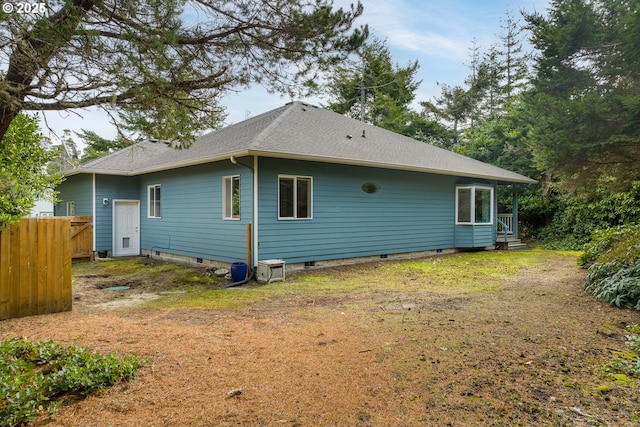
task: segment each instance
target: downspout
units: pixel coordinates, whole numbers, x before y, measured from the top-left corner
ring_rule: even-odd
[[[253,167],[238,162],[235,156],[230,156],[229,160],[232,164],[244,166],[252,171],[253,179],[253,201],[252,212],[253,228],[252,233],[253,247],[251,251],[251,264],[250,269],[252,270],[257,266],[258,254],[258,156],[253,156]]]
[[[253,204],[252,208],[253,218],[253,230],[252,234],[253,244],[253,249],[251,252],[251,257],[252,257],[250,269],[246,278],[237,282],[229,283],[222,288],[229,288],[243,285],[254,279],[256,273],[256,269],[258,256],[257,251],[258,253],[258,210],[257,206],[258,196],[258,181],[257,177],[258,173],[258,156],[253,156],[253,167],[248,166],[241,163],[239,164],[248,168],[252,171],[253,177]],[[235,165],[238,163],[234,156],[230,156],[230,161]]]
[[[253,221],[254,225],[253,230],[253,249],[252,253],[253,257],[253,267],[256,268],[258,259],[258,241],[259,243],[258,234],[258,169],[258,155],[254,156],[253,179],[254,179],[253,186],[253,194],[254,198],[253,205]]]
[[[96,231],[97,227],[96,214],[97,213],[96,206],[97,201],[96,198],[96,175],[94,172],[92,175],[92,199],[93,201],[92,206],[93,234],[92,241],[93,239],[92,246],[92,250],[95,254],[96,248]]]

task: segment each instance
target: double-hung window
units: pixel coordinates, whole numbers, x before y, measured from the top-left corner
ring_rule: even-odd
[[[489,225],[493,223],[493,187],[471,186],[458,186],[456,189],[456,224],[472,225],[481,224]]]
[[[226,220],[240,220],[240,175],[236,176],[227,176],[223,177],[223,218]]]
[[[161,218],[161,185],[157,184],[148,186],[148,218]]]
[[[312,219],[312,177],[304,176],[300,176],[280,175],[278,178],[279,182],[278,189],[278,219]]]

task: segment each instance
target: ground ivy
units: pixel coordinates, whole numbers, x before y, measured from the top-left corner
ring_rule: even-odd
[[[45,342],[33,343],[26,339],[11,339],[0,343],[0,427],[18,426],[31,422],[40,412],[47,412],[50,416],[54,414],[62,402],[62,396],[69,393],[85,396],[121,381],[132,379],[142,362],[138,357],[128,355],[122,356],[115,353],[104,355],[93,353],[77,346],[62,346],[50,340]]]

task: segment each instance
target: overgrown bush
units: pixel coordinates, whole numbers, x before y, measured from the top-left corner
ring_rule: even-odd
[[[617,306],[640,310],[640,225],[627,225],[594,232],[590,243],[585,246],[585,250],[578,260],[580,265],[589,266],[586,281],[584,288],[595,296]]]
[[[630,267],[622,267],[616,262],[602,264],[597,262],[589,268],[589,272],[585,286],[585,290],[591,293],[597,298],[602,299],[618,307],[640,310],[640,263],[637,263]]]
[[[62,396],[69,393],[86,396],[98,390],[115,384],[120,381],[132,379],[142,363],[140,359],[134,356],[119,356],[115,353],[106,356],[93,353],[76,346],[63,347],[51,341],[32,343],[25,339],[13,339],[0,342],[0,427],[24,425],[34,419],[39,412],[45,411],[50,415],[54,414],[62,402]]]
[[[628,191],[620,193],[610,193],[606,186],[587,195],[555,200],[552,204],[554,209],[553,219],[549,225],[532,230],[533,237],[542,242],[545,247],[556,249],[580,249],[591,240],[592,234],[597,230],[612,229],[624,224],[640,223],[640,181],[634,181]]]
[[[617,261],[633,263],[640,258],[640,225],[631,224],[612,228],[600,229],[593,232],[589,243],[584,246],[584,251],[578,259],[579,264],[583,266],[587,266],[597,261],[601,263],[605,263]]]

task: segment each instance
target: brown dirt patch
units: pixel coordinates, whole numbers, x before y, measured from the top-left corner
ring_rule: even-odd
[[[570,257],[550,257],[540,264],[523,270],[496,290],[463,295],[445,295],[433,293],[359,293],[316,297],[289,297],[235,310],[157,310],[99,306],[107,301],[92,300],[87,294],[76,301],[73,312],[0,321],[0,339],[23,336],[35,341],[49,339],[79,345],[103,353],[115,351],[135,354],[150,359],[136,379],[81,401],[63,405],[55,419],[39,419],[34,426],[84,426],[103,425],[126,426],[415,426],[475,426],[479,425],[562,426],[638,425],[640,406],[637,383],[619,384],[604,369],[617,352],[625,352],[625,326],[640,322],[640,313],[616,309],[593,299],[581,290],[584,274]],[[348,267],[375,274],[375,264]],[[597,386],[609,384],[611,392],[600,393]]]
[[[131,273],[127,274],[91,273],[74,274],[73,291],[73,311],[87,313],[110,311],[136,306],[143,302],[158,298],[164,294],[175,293],[174,289],[180,283],[177,279],[178,273],[170,270],[152,274]],[[212,279],[211,287],[218,287],[227,282],[222,278],[218,280],[211,270],[201,268],[194,270],[194,274],[205,277]],[[165,262],[146,258],[139,258],[140,263],[151,268],[155,266],[169,264]]]

